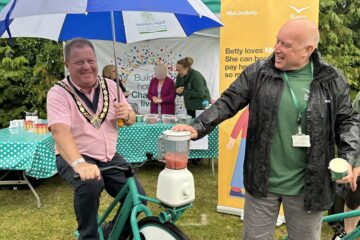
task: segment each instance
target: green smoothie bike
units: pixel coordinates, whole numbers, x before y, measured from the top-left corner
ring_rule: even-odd
[[[192,207],[192,202],[178,207],[171,207],[166,205],[157,199],[141,195],[137,189],[134,177],[135,172],[132,166],[127,167],[111,166],[99,170],[104,171],[111,169],[118,169],[124,171],[125,175],[127,178],[127,182],[104,212],[98,219],[98,229],[100,240],[104,240],[104,235],[101,226],[112,211],[118,206],[120,199],[125,199],[122,204],[120,211],[110,234],[109,235],[108,240],[118,240],[129,218],[130,218],[131,230],[127,239],[142,240],[188,240],[188,237],[177,227],[174,224],[181,216],[186,209]],[[156,218],[149,209],[149,208],[141,203],[141,200],[145,200],[149,203],[153,203],[165,208]],[[147,155],[147,160],[137,166],[138,169],[147,162],[155,160],[149,152]],[[79,179],[79,175],[75,175],[74,178]],[[139,215],[139,214],[144,212],[145,216]]]

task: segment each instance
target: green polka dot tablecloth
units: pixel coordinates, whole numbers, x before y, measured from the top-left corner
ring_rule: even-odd
[[[55,159],[54,141],[50,133],[46,134],[38,134],[31,132],[27,132],[20,128],[10,128],[0,130],[0,170],[25,170],[26,175],[36,178],[48,178],[57,173]]]
[[[125,126],[119,129],[119,136],[117,144],[117,151],[129,162],[143,162],[146,158],[146,152],[152,152],[156,157],[157,153],[157,138],[161,135],[163,131],[170,129],[174,125],[170,124],[159,123],[153,124],[140,123],[136,123],[129,127]],[[218,158],[218,128],[215,128],[210,134],[208,140],[208,149],[204,150],[191,150],[189,158]]]
[[[55,147],[54,141],[50,133],[46,134],[36,134],[31,132],[27,132],[22,129],[7,129],[0,130],[0,170],[25,170],[26,175],[36,178],[48,178],[56,174]],[[119,136],[117,144],[117,151],[129,162],[141,162],[145,160],[147,152],[152,152],[156,157],[157,151],[157,140],[163,131],[170,129],[173,125],[160,123],[152,124],[140,123],[136,123],[129,127],[124,127],[119,129]],[[190,158],[218,158],[218,128],[215,128],[213,132],[209,135],[208,141],[208,149],[204,150],[190,150]]]

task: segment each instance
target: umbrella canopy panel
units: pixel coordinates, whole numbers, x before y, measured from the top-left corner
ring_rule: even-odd
[[[0,13],[0,20],[4,20],[8,12],[11,12],[10,19],[21,17],[44,14],[65,13],[80,13],[91,12],[114,11],[141,11],[164,12],[168,12],[191,15],[197,15],[202,14],[199,10],[199,8],[203,8],[201,4],[196,0],[178,0],[174,1],[164,0],[89,0],[23,0],[11,0],[3,9]]]
[[[222,26],[221,22],[217,18],[206,6],[201,0],[178,0],[174,1],[162,0],[71,0],[11,0],[0,12],[0,37],[8,37],[9,32],[11,37],[38,37],[52,39],[58,41],[67,40],[76,37],[101,40],[111,40],[119,42],[127,43],[151,39],[174,37],[185,37],[190,35],[194,32],[204,29]],[[114,12],[115,35],[117,39],[113,39],[111,16]]]
[[[12,20],[9,27],[12,37],[38,37],[50,39],[57,41],[69,40],[75,37],[81,37],[89,39],[104,40],[112,40],[111,17],[109,12],[91,12],[86,14],[51,14],[17,18]],[[221,26],[220,22],[215,16],[215,20],[209,17],[167,13],[128,11],[120,12],[116,11],[114,14],[114,20],[117,42],[128,43],[152,39],[174,37],[186,37],[199,30]],[[0,30],[1,37],[9,37],[5,29]]]

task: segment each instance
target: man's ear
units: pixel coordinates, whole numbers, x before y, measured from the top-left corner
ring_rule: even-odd
[[[308,45],[306,48],[306,53],[308,58],[310,58],[311,54],[314,52],[315,48],[313,45]]]

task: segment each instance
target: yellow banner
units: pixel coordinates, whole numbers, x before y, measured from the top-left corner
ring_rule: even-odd
[[[225,26],[220,29],[220,92],[223,92],[239,75],[246,66],[260,59],[265,58],[273,52],[277,33],[280,27],[286,22],[291,19],[306,18],[318,23],[319,4],[319,0],[251,0],[221,0],[221,20]],[[219,130],[219,162],[218,211],[241,215],[244,203],[244,187],[242,181],[242,170],[246,139],[247,119],[247,110],[245,109],[232,118],[221,124]]]

